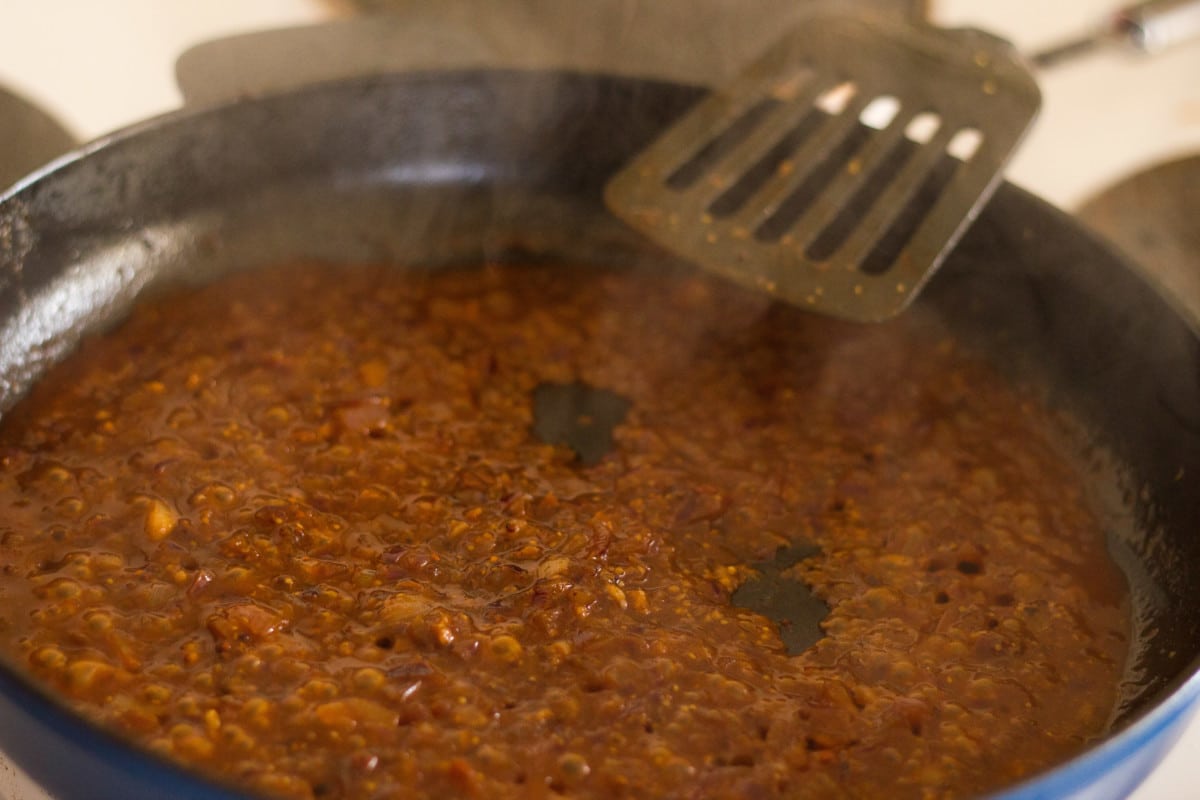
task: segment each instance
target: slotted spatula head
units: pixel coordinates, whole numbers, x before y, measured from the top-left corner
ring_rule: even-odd
[[[940,29],[883,16],[823,12],[809,17],[730,83],[705,98],[614,177],[606,188],[606,202],[619,217],[697,265],[744,285],[770,292],[790,303],[849,320],[878,322],[903,310],[929,278],[998,183],[1002,169],[1040,107],[1040,93],[1028,70],[1007,43],[980,31]]]

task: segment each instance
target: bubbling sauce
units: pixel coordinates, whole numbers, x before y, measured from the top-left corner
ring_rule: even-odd
[[[247,273],[150,301],[53,370],[0,424],[0,647],[12,661],[89,718],[165,756],[253,793],[280,798],[497,797],[964,797],[1008,784],[1071,755],[1106,730],[1127,651],[1127,592],[1050,415],[944,332],[911,316],[880,326],[853,326],[815,317],[701,276],[542,267],[498,267],[430,273],[301,265]],[[586,464],[569,449],[534,437],[533,394],[544,384],[588,385],[625,400],[608,452]],[[776,622],[730,601],[778,552],[799,546],[806,556],[780,574],[828,604],[818,642],[789,655]]]

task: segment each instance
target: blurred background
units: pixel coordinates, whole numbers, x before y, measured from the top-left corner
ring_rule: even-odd
[[[62,128],[81,142],[188,102],[203,103],[321,78],[370,70],[472,65],[563,66],[643,74],[702,83],[718,81],[747,60],[804,7],[804,0],[691,0],[687,3],[643,0],[457,0],[203,0],[41,0],[0,2],[0,86],[49,113],[35,119],[13,98],[0,103],[0,162],[39,163],[68,147]],[[1100,48],[1039,72],[1045,102],[1040,118],[1009,169],[1009,179],[1070,212],[1080,213],[1144,261],[1172,291],[1193,292],[1200,304],[1200,146],[1200,42],[1192,41],[1148,57],[1118,46]],[[1024,53],[1035,53],[1102,27],[1119,4],[1102,0],[874,0],[892,13],[924,16],[943,26],[973,25],[1006,37]],[[1169,759],[1135,796],[1136,800],[1181,800],[1200,796],[1200,724],[1194,724]],[[362,11],[393,11],[384,37],[362,27]],[[332,22],[334,28],[290,31],[266,38],[238,34]],[[1106,189],[1123,183],[1127,191],[1095,198]],[[177,81],[174,64],[186,52]],[[196,47],[204,42],[231,36],[236,38]]]
[[[488,56],[529,61],[601,61],[621,47],[623,66],[701,82],[729,73],[804,5],[803,0],[692,0],[689,4],[632,0],[579,3],[559,0],[462,0],[453,3],[422,0],[206,0],[202,3],[179,0],[39,0],[0,3],[0,84],[38,102],[84,140],[181,104],[171,65],[193,43],[237,33],[348,17],[363,7],[393,9],[412,21],[409,41],[388,56],[402,64],[477,62]],[[1009,179],[1066,208],[1073,208],[1118,178],[1162,160],[1200,152],[1200,46],[1190,44],[1147,58],[1114,46],[1040,72],[1045,101],[1041,117],[1009,170]],[[901,13],[924,13],[941,25],[974,25],[1006,37],[1024,52],[1034,52],[1085,32],[1102,22],[1117,6],[1108,0],[1006,0],[874,0]],[[234,82],[254,65],[254,50],[222,53],[225,80]],[[279,59],[278,70],[307,74],[314,68],[310,52],[298,51]],[[458,24],[475,28],[471,35],[449,36],[445,29]],[[353,52],[333,57],[361,67]]]

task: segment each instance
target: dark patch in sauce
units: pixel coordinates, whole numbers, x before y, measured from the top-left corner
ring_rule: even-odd
[[[570,448],[583,466],[593,466],[613,449],[613,429],[624,419],[630,408],[630,401],[615,392],[590,386],[584,382],[558,383],[545,382],[538,385],[533,392],[534,434],[544,443],[564,445]]]
[[[801,561],[820,552],[820,548],[813,545],[798,544],[778,549],[773,561],[753,565],[758,573],[737,588],[731,596],[731,604],[762,614],[776,624],[787,652],[792,655],[799,654],[817,642],[823,635],[820,624],[829,613],[829,607],[813,594],[811,588],[801,581],[787,577],[784,573]]]

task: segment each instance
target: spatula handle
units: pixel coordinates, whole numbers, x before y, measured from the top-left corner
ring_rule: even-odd
[[[1150,0],[1120,10],[1113,16],[1112,25],[1114,34],[1144,53],[1155,53],[1185,41],[1200,37],[1200,0]]]

